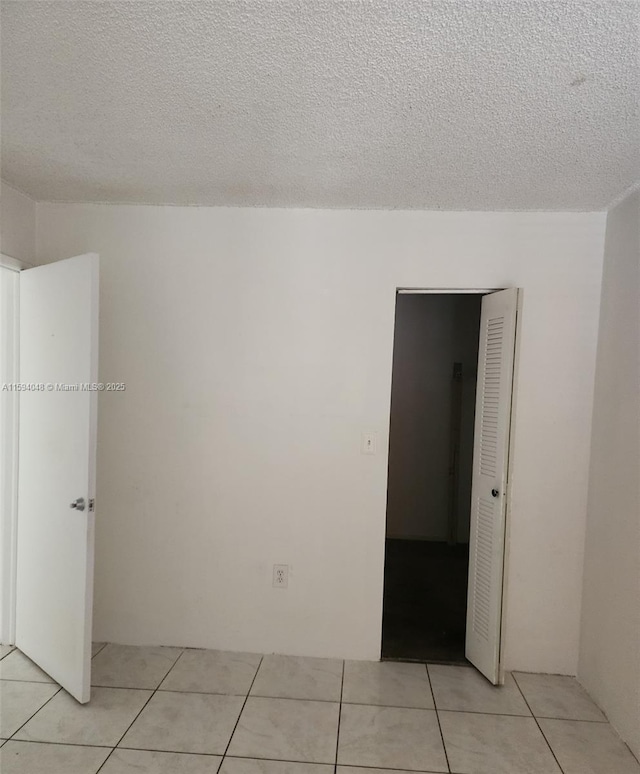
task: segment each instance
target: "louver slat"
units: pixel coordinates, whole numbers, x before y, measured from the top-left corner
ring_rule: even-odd
[[[485,640],[489,638],[489,627],[492,592],[491,587],[491,575],[493,544],[493,503],[480,497],[478,504],[478,521],[477,538],[475,548],[475,568],[473,588],[473,629],[478,636]]]
[[[487,320],[487,335],[486,339],[482,388],[482,403],[480,453],[480,471],[482,475],[495,476],[497,459],[498,421],[498,411],[500,403],[500,377],[502,365],[502,353],[504,330],[504,317],[498,317]]]

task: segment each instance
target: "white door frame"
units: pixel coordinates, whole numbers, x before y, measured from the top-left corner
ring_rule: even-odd
[[[518,323],[516,327],[514,362],[514,367],[508,452],[505,522],[504,559],[501,623],[500,651],[499,683],[504,684],[504,662],[507,600],[511,516],[511,504],[514,437],[515,429],[515,409],[517,401],[518,385],[518,370],[520,354],[521,315],[522,307],[523,290],[519,287],[517,306]],[[480,294],[484,295],[506,289],[503,287],[467,288],[427,288],[397,287],[394,299],[394,310],[398,295],[411,295]],[[393,372],[393,357],[391,363],[391,375]],[[395,322],[394,324],[394,338],[395,336]]]
[[[0,559],[0,580],[1,586],[0,609],[0,643],[13,645],[15,641],[16,607],[17,527],[18,447],[19,393],[11,391],[2,391],[0,395],[0,475],[2,499],[0,511],[0,544],[2,552]],[[10,383],[18,382],[19,368],[19,281],[11,287],[3,283],[0,328],[4,332],[0,348],[3,379]],[[18,273],[31,265],[0,253],[0,266],[2,270]]]

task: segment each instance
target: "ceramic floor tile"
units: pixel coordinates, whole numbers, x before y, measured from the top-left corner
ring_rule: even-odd
[[[12,680],[34,682],[54,683],[55,681],[50,677],[20,651],[16,649],[0,661],[0,680]]]
[[[269,697],[330,701],[339,702],[341,694],[343,662],[339,660],[272,655],[264,657],[251,690],[251,695]]]
[[[562,774],[534,718],[449,712],[439,712],[440,723],[451,770],[457,774]]]
[[[338,752],[338,764],[345,765],[382,768],[386,767],[415,771],[448,772],[446,759],[435,712],[431,710],[345,704],[342,708]]]
[[[14,650],[14,646],[8,645],[0,645],[0,659],[2,659]]]
[[[343,701],[347,703],[433,709],[434,705],[426,667],[421,664],[414,664],[389,662],[346,661],[345,665],[343,691]]]
[[[437,709],[497,714],[530,716],[531,714],[511,674],[506,673],[504,686],[493,686],[474,668],[462,666],[429,665],[428,670],[436,706]]]
[[[516,672],[514,676],[528,703],[535,717],[607,722],[606,718],[601,712],[585,691],[573,677],[556,675],[532,674]]]
[[[335,759],[339,711],[339,704],[335,703],[285,699],[250,697],[242,713],[228,751],[230,756],[321,763],[333,763]]]
[[[133,750],[115,749],[104,766],[100,771],[100,774],[216,774],[222,758],[218,756]]]
[[[0,771],[4,774],[96,774],[111,751],[109,748],[74,746],[66,745],[10,741],[0,750]]]
[[[92,658],[96,655],[105,647],[105,643],[101,643],[95,642],[93,643],[92,644]]]
[[[219,774],[334,774],[334,765],[296,762],[289,762],[226,757],[220,769]]]
[[[139,688],[154,689],[159,686],[182,652],[182,649],[165,647],[137,647],[108,644],[92,659],[92,685],[108,687]]]
[[[640,774],[640,765],[609,724],[563,720],[541,719],[540,725],[565,774]]]
[[[161,690],[227,694],[234,695],[247,695],[261,660],[261,656],[257,654],[242,653],[208,650],[186,650],[170,673],[161,685]]]
[[[64,691],[60,691],[15,737],[20,740],[55,742],[69,744],[115,746],[143,707],[151,695],[151,691],[107,688],[94,688],[91,692],[91,701],[87,704],[82,705]]]
[[[10,737],[40,709],[48,701],[61,689],[56,685],[41,683],[29,683],[6,681],[0,683],[0,737],[5,738]]]
[[[222,695],[157,692],[122,740],[120,747],[152,750],[220,755],[224,753],[243,705],[244,697]]]

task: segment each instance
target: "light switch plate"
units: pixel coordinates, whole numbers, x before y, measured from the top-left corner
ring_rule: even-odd
[[[368,455],[375,455],[377,451],[377,433],[371,431],[367,431],[362,433],[361,440],[361,453]]]

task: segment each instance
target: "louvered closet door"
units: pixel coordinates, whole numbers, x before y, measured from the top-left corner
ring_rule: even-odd
[[[508,289],[484,296],[482,302],[475,423],[471,515],[470,552],[466,639],[466,657],[493,684],[498,684],[504,557],[506,496],[509,435],[511,414],[517,299],[518,289]]]

